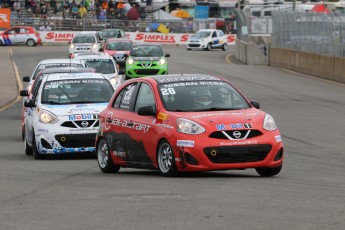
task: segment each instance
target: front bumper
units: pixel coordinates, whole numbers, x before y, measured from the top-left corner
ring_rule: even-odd
[[[147,76],[156,75],[161,75],[168,74],[168,66],[166,65],[160,65],[156,63],[149,67],[144,67],[139,64],[135,63],[133,65],[129,65],[127,62],[126,67],[126,76],[132,78]]]

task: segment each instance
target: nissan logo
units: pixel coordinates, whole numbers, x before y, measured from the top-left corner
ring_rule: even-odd
[[[233,134],[234,137],[238,139],[241,137],[241,132],[239,131],[234,131]]]
[[[89,123],[86,121],[82,121],[81,125],[84,127],[87,127]]]
[[[151,61],[145,61],[140,64],[144,67],[151,67],[152,63]]]

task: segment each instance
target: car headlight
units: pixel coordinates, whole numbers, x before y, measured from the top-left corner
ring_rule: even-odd
[[[109,79],[111,80],[109,80],[112,85],[116,85],[117,83],[117,78],[115,77],[111,78]]]
[[[277,129],[277,127],[275,122],[272,116],[268,114],[266,114],[264,119],[263,128],[269,131],[273,131]]]
[[[177,121],[177,131],[181,133],[190,134],[199,134],[205,132],[205,128],[204,128],[200,125],[192,121],[186,119],[180,118],[178,118]]]
[[[94,49],[98,48],[98,45],[97,44],[93,44],[92,47]]]
[[[130,63],[130,65],[134,64],[134,60],[132,58],[128,58],[128,60],[127,61],[129,65]]]
[[[72,49],[74,49],[75,45],[73,44],[71,44],[70,47]]]
[[[163,58],[161,58],[158,62],[159,65],[163,65],[166,64],[166,60]]]
[[[47,111],[43,110],[42,109],[39,116],[39,120],[41,123],[48,124],[53,124],[57,122],[58,120],[58,118],[53,114]]]

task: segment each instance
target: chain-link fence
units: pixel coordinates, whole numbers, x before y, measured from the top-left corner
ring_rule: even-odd
[[[331,14],[315,13],[309,12],[305,13],[291,12],[281,12],[273,14],[272,19],[273,23],[272,42],[272,48],[282,48],[293,49],[311,53],[319,54],[338,57],[345,57],[345,15]]]

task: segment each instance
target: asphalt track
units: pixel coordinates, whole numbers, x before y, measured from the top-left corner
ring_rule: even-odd
[[[2,108],[0,112],[1,127],[0,132],[0,229],[5,230],[90,229],[131,229],[135,230],[182,229],[210,230],[241,229],[338,229],[344,229],[345,221],[345,125],[344,121],[345,107],[345,86],[341,84],[266,66],[248,66],[228,62],[231,51],[187,51],[182,47],[165,47],[166,52],[170,53],[169,64],[170,73],[207,73],[221,76],[231,81],[250,99],[255,99],[259,101],[263,110],[271,114],[275,119],[282,134],[285,150],[283,171],[277,176],[272,178],[260,178],[254,170],[210,172],[197,174],[189,174],[176,178],[165,178],[155,171],[131,169],[121,169],[118,174],[102,174],[98,168],[96,159],[86,156],[56,157],[43,160],[36,160],[24,154],[24,148],[20,132],[20,118],[21,100],[16,97],[21,84],[16,82],[16,76],[30,75],[38,61],[47,58],[66,57],[67,47],[41,46],[43,47],[12,47],[13,63],[3,56],[12,54],[7,47],[0,47],[0,100]],[[6,97],[11,103],[4,108]],[[18,67],[17,73],[13,70],[14,66]]]

